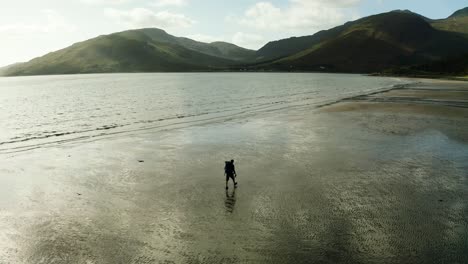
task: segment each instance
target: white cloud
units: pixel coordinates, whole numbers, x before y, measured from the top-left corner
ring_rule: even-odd
[[[96,5],[118,5],[126,3],[132,1],[130,0],[79,0],[82,2],[87,4]]]
[[[119,23],[127,27],[135,28],[152,27],[156,27],[164,29],[169,28],[185,28],[190,27],[196,22],[182,14],[174,13],[167,11],[154,12],[151,10],[144,8],[135,8],[129,11],[125,11],[109,8],[105,10],[105,15],[115,20]]]
[[[68,23],[64,17],[56,11],[48,9],[45,9],[40,11],[41,18],[35,23],[20,23],[0,25],[0,33],[8,33],[3,37],[17,37],[22,35],[37,34],[58,33],[56,32],[68,33],[76,31],[76,27]]]
[[[163,7],[174,6],[178,7],[187,5],[188,4],[188,0],[156,0],[155,2],[151,4],[152,6],[159,7]]]
[[[260,30],[277,31],[292,33],[306,32],[311,33],[322,29],[326,29],[340,24],[351,18],[351,9],[361,2],[361,0],[290,0],[288,6],[284,8],[276,6],[270,2],[258,2],[247,10],[241,18],[229,17],[228,20],[233,20],[242,25],[256,28]]]

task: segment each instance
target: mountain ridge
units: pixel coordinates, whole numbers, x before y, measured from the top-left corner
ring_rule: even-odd
[[[283,56],[272,62],[264,64],[257,64],[253,68],[259,70],[305,71],[319,71],[368,73],[381,71],[387,68],[417,64],[422,64],[452,56],[461,55],[468,52],[468,37],[456,30],[442,30],[433,26],[433,21],[413,12],[404,10],[397,10],[359,19],[331,29],[319,32],[313,35],[292,39],[286,39],[268,43],[258,52],[262,56],[267,48],[270,54],[279,54]],[[274,52],[274,46],[279,49],[297,40],[310,43],[300,43],[305,46],[310,45],[306,50],[302,48],[285,56],[284,50]]]
[[[233,44],[225,42],[217,41],[218,42],[207,43],[193,40],[189,38],[183,37],[177,37],[169,34],[165,31],[161,29],[155,28],[143,28],[143,29],[123,31],[122,33],[138,31],[144,33],[154,41],[163,42],[180,45],[186,48],[213,56],[219,57],[232,60],[240,60],[238,61],[249,59],[255,54],[255,51],[243,48]],[[237,55],[235,57],[231,56],[231,53],[235,53]],[[224,43],[223,48],[220,48],[220,43]]]
[[[436,28],[441,30],[461,33],[466,34],[468,34],[468,7],[459,10],[453,13],[452,15],[445,19],[434,20],[431,24]]]
[[[449,18],[460,17],[467,17],[468,15],[468,7],[461,9],[456,11],[450,16],[449,17]]]
[[[235,71],[242,70],[265,71],[314,71],[364,73],[378,72],[396,68],[429,64],[433,62],[464,55],[468,52],[468,8],[457,10],[447,19],[433,20],[408,10],[397,10],[361,18],[327,30],[323,30],[309,36],[293,37],[269,42],[257,51],[246,49],[227,42],[218,41],[210,43],[196,41],[189,38],[172,36],[162,29],[150,28],[123,31],[86,40],[27,62],[0,69],[0,73],[8,76],[21,75],[128,72],[207,71]]]
[[[6,70],[6,75],[37,75],[58,74],[91,73],[134,72],[156,72],[179,71],[205,71],[228,65],[233,63],[233,61],[226,59],[209,55],[166,42],[156,42],[142,32],[134,31],[127,31],[108,35],[104,35],[82,42],[76,43],[71,46],[34,59],[28,62],[14,66]]]

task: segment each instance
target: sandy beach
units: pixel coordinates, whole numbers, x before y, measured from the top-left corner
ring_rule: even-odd
[[[468,82],[415,80],[414,84],[400,87],[384,92],[354,97],[323,107],[301,106],[200,123],[177,125],[151,130],[110,136],[96,141],[79,141],[16,153],[2,154],[0,161],[0,263],[332,263],[468,263]],[[236,159],[239,188],[226,191],[223,172],[224,160]]]

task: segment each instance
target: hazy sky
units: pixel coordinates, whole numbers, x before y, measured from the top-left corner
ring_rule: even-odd
[[[250,0],[233,0],[229,1],[211,0],[13,0],[0,0],[0,66],[27,60],[96,36],[130,29],[146,27],[156,27],[164,29],[170,34],[189,37],[206,42],[218,40],[232,42],[238,45],[254,49],[258,49],[268,41],[293,36],[308,35],[340,24],[346,21],[372,14],[398,9],[409,9],[431,18],[445,18],[456,10],[468,6],[467,0],[266,0],[262,1]]]

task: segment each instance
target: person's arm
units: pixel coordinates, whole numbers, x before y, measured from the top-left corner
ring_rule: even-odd
[[[234,164],[233,165],[233,172],[236,177],[237,175]]]

